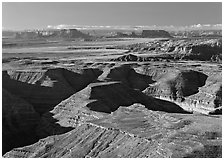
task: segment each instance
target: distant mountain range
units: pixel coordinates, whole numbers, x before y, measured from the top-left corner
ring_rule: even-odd
[[[3,38],[7,38],[24,39],[59,39],[66,39],[83,38],[88,38],[91,36],[87,34],[81,32],[76,29],[49,29],[47,30],[38,30],[20,31],[3,31],[2,34]]]
[[[168,25],[162,26],[154,25],[150,26],[144,25],[138,25],[134,26],[128,25],[116,25],[112,26],[94,25],[73,25],[62,24],[58,25],[48,25],[47,27],[40,29],[40,28],[35,30],[39,30],[58,29],[69,29],[88,30],[128,30],[159,30],[174,31],[193,30],[221,30],[222,28],[222,24],[198,24],[183,26],[178,26]],[[12,30],[2,27],[3,29],[1,30],[6,31],[12,31]],[[23,29],[26,30],[30,30],[28,29]],[[23,31],[21,30],[16,30],[19,31]]]
[[[97,37],[111,37],[122,38],[126,37],[131,38],[160,38],[183,37],[221,37],[222,35],[221,24],[213,25],[203,25],[197,24],[199,25],[194,25],[186,27],[183,29],[184,27],[175,28],[174,26],[165,26],[161,27],[157,26],[103,26],[85,26],[67,25],[49,26],[45,29],[29,30],[20,31],[16,31],[2,30],[2,38],[26,39],[74,39],[78,38],[87,39]],[[212,27],[214,29],[208,29]]]
[[[13,32],[7,31],[3,31],[3,38],[26,39],[73,39],[80,38],[87,39],[92,37],[95,35],[91,35],[88,33],[84,33],[75,29],[49,29],[47,30],[39,30],[27,31],[17,32],[11,31]],[[142,34],[135,34],[135,32],[132,32],[132,34],[127,34],[119,32],[115,32],[117,33],[114,35],[112,34],[108,36],[111,37],[118,37],[116,38],[123,37],[142,38],[171,38],[170,34],[167,32],[163,30],[144,30],[140,33]]]

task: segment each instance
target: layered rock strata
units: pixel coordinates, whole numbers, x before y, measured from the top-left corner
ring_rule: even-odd
[[[143,106],[138,104],[135,104],[129,107],[120,107],[118,110],[106,117],[89,121],[84,123],[80,123],[76,128],[69,132],[61,135],[51,136],[40,141],[32,145],[20,148],[14,149],[3,156],[6,157],[18,157],[22,158],[29,157],[50,157],[83,158],[87,157],[110,158],[129,157],[144,158],[148,157],[152,158],[161,157],[167,158],[168,157],[220,157],[221,155],[221,139],[220,141],[221,132],[214,133],[208,128],[215,125],[210,122],[196,121],[193,119],[188,119],[190,117],[180,118],[176,115],[172,116],[163,112],[150,111]],[[197,125],[204,125],[208,126],[203,129],[197,128]],[[219,127],[217,123],[215,127]],[[215,136],[208,136],[213,134]]]

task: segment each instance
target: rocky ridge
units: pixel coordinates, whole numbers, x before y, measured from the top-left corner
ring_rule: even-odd
[[[3,109],[4,113],[3,122],[3,138],[8,141],[4,143],[3,157],[221,157],[221,121],[222,101],[222,77],[220,59],[213,61],[209,55],[220,55],[220,40],[187,40],[171,40],[165,39],[140,44],[121,46],[120,47],[130,47],[128,52],[113,55],[109,58],[90,60],[86,59],[60,58],[56,60],[49,58],[4,58],[3,85]],[[192,59],[185,57],[193,55],[193,59],[203,61],[188,61]],[[29,140],[26,135],[31,135]]]
[[[145,43],[136,44],[127,46],[126,49],[128,49],[133,52],[142,53],[152,52],[155,53],[160,53],[158,56],[162,53],[164,53],[166,57],[167,58],[172,57],[172,59],[189,60],[213,61],[217,62],[221,62],[222,58],[222,43],[220,39],[206,39],[208,40],[200,39],[185,40],[181,39],[180,40],[176,39],[171,39],[169,40],[163,40]]]
[[[3,81],[4,85],[3,87],[12,93],[24,99],[33,105],[36,111],[41,114],[49,110],[64,99],[65,99],[74,93],[80,90],[91,82],[97,79],[98,75],[102,72],[96,69],[87,69],[80,72],[82,73],[77,73],[67,70],[63,68],[57,68],[53,69],[34,71],[3,71]]]
[[[222,105],[221,100],[221,91],[222,85],[220,77],[222,73],[214,71],[213,73],[209,72],[204,72],[196,71],[188,69],[189,70],[178,68],[174,69],[168,68],[147,69],[145,70],[141,68],[138,72],[144,73],[152,77],[152,80],[156,82],[150,85],[142,92],[148,95],[176,103],[179,106],[190,112],[199,112],[205,114],[210,114],[214,112],[217,113],[221,113],[221,109]]]
[[[191,120],[175,118],[162,112],[156,112],[148,110],[145,107],[138,104],[135,104],[129,107],[121,107],[116,111],[107,117],[93,120],[84,123],[80,123],[76,128],[69,132],[60,135],[47,137],[32,145],[21,148],[14,149],[3,157],[18,157],[22,158],[29,157],[62,157],[66,158],[73,157],[80,158],[91,157],[106,158],[143,157],[143,158],[150,157],[152,158],[161,157],[205,157],[209,155],[211,157],[220,156],[221,151],[220,140],[218,139],[204,140],[203,136],[209,135],[205,128],[201,133],[196,131],[194,132],[190,131],[189,127],[194,125]],[[216,141],[216,145],[213,145],[212,141]],[[207,126],[213,124],[206,124]],[[208,153],[208,147],[210,150]]]

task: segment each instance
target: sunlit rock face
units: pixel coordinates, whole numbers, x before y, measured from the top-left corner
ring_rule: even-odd
[[[97,37],[88,41],[84,38],[71,38],[78,34],[76,30],[55,30],[39,33],[30,33],[29,38],[37,35],[44,39],[17,39],[9,40],[4,38],[2,72],[3,128],[3,157],[19,157],[71,157],[76,158],[93,157],[115,158],[161,157],[183,158],[221,157],[222,139],[221,135],[222,129],[222,83],[221,44],[220,39],[188,38],[139,38],[137,33],[134,38],[126,37]],[[157,35],[166,33],[156,31]]]
[[[182,108],[191,112],[199,112],[203,113],[208,114],[215,112],[220,112],[221,106],[222,106],[220,102],[222,98],[220,96],[222,91],[221,90],[222,86],[221,79],[221,73],[216,71],[212,72],[199,72],[199,71],[165,68],[158,69],[150,69],[144,73],[150,75],[155,82],[150,85],[142,92],[148,95],[173,102],[182,107]]]
[[[152,57],[163,58],[164,57],[169,59],[180,60],[195,60],[206,61],[221,62],[222,58],[222,43],[221,39],[203,39],[181,40],[171,39],[167,39],[165,40],[160,40],[146,43],[134,44],[127,47],[125,48],[138,53],[148,53],[148,56]],[[154,55],[154,56],[150,55],[150,52],[156,53],[160,53],[158,55]],[[164,53],[163,57],[161,55],[161,53]]]
[[[146,109],[145,106],[139,104],[135,104],[128,107],[120,107],[114,112],[104,118],[99,118],[88,121],[84,123],[80,123],[76,128],[64,134],[49,137],[41,140],[31,146],[15,149],[5,154],[5,157],[22,157],[20,158],[29,157],[62,157],[67,158],[71,157],[76,158],[94,157],[103,158],[126,158],[130,157],[134,158],[144,158],[149,157],[153,158],[160,157],[204,157],[208,156],[212,157],[221,155],[221,141],[215,137],[221,137],[221,132],[215,133],[210,130],[212,125],[214,128],[214,123],[206,121],[206,122],[202,119],[195,121],[196,116],[190,118],[186,115],[181,118],[177,118],[181,115],[170,114],[158,111],[157,112]],[[207,125],[204,129],[198,129],[197,126],[204,126]],[[213,141],[216,141],[216,146],[213,145]],[[205,137],[209,138],[207,141]]]

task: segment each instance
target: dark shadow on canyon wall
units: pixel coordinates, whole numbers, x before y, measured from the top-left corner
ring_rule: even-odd
[[[35,84],[31,84],[17,80],[11,78],[6,70],[2,72],[2,84],[3,88],[7,90],[11,93],[25,100],[34,106],[35,110],[39,113],[42,114],[50,110],[59,103],[73,94],[79,91],[84,88],[90,83],[96,80],[98,76],[103,72],[97,69],[89,69],[83,70],[82,74],[77,73],[61,68],[57,68],[55,69],[51,69],[45,72],[43,76]],[[46,77],[54,84],[50,86],[45,86],[41,85],[41,84]],[[28,77],[30,79],[34,77]]]
[[[82,71],[82,73],[77,73],[61,68],[57,68],[46,71],[42,78],[34,84],[31,84],[14,79],[5,71],[2,72],[2,86],[5,91],[11,95],[18,97],[23,103],[27,103],[40,115],[49,111],[53,109],[59,103],[73,94],[86,87],[91,82],[96,80],[98,76],[103,72],[97,69],[87,69]],[[35,127],[39,124],[33,124],[31,129],[27,129],[24,126],[21,130],[18,126],[22,126],[30,121],[27,118],[23,121],[15,119],[15,116],[20,117],[24,117],[29,116],[29,113],[17,113],[16,110],[23,106],[15,103],[9,104],[8,102],[7,105],[11,106],[16,111],[10,111],[4,110],[4,116],[3,120],[2,137],[3,140],[2,149],[3,154],[10,150],[14,148],[32,144],[38,141],[41,137],[37,136]],[[54,123],[55,130],[52,131],[47,135],[62,134],[71,130],[73,128],[67,127],[63,127],[56,123],[58,121],[53,118],[53,115],[50,115],[48,119],[53,125]],[[42,86],[40,81],[47,77],[50,78],[51,81],[54,82],[52,86]],[[8,101],[7,97],[3,96],[3,101]],[[4,102],[2,106],[6,105]],[[12,116],[9,115],[13,112]]]
[[[110,113],[115,111],[121,106],[129,106],[135,103],[139,103],[144,105],[144,106],[150,110],[158,111],[162,111],[172,113],[189,113],[185,111],[179,106],[174,103],[167,101],[158,99],[148,96],[144,94],[140,91],[139,90],[135,90],[126,85],[122,83],[111,83],[106,85],[102,85],[90,86],[91,91],[89,99],[94,101],[86,105],[91,110],[95,111],[100,112]]]

